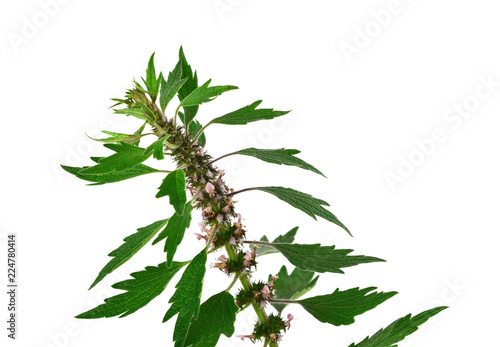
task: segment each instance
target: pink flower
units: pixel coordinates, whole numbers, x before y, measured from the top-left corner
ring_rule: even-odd
[[[250,268],[251,266],[251,264],[252,256],[250,252],[247,252],[244,257],[245,260],[243,261],[243,265]]]
[[[231,237],[229,240],[229,241],[231,245],[235,245],[236,243],[236,241],[234,237]]]
[[[218,214],[216,218],[219,223],[221,223],[222,222],[224,218],[223,219],[223,215],[219,214]]]
[[[262,299],[263,298],[268,301],[270,300],[270,290],[268,286],[269,285],[264,285],[264,286],[261,291],[262,295]]]
[[[208,182],[205,187],[205,191],[210,194],[211,192],[215,190],[215,188],[212,183]]]
[[[213,176],[213,174],[209,171],[207,171],[206,175],[207,177],[212,178]]]
[[[288,314],[287,317],[287,321],[284,322],[285,326],[289,329],[290,327],[290,323],[294,318],[295,317],[291,314]]]
[[[242,218],[241,214],[237,213],[236,216],[238,219],[238,223],[241,224]]]

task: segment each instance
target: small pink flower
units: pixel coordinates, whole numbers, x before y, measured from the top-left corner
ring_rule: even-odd
[[[199,199],[202,200],[204,199],[204,196],[201,192],[198,196]]]
[[[241,224],[242,218],[241,214],[237,213],[236,216],[238,219],[238,223]]]
[[[196,173],[193,177],[193,181],[196,181],[194,182],[198,181],[198,177]]]
[[[294,318],[295,317],[291,314],[288,314],[287,317],[287,321],[284,322],[285,326],[289,329],[291,324],[290,323]]]
[[[231,245],[235,245],[236,243],[236,241],[234,237],[231,237],[229,240],[229,241]]]
[[[206,175],[207,177],[212,178],[213,176],[213,174],[209,171],[207,171]]]
[[[219,214],[218,214],[216,218],[219,223],[221,223],[222,222],[224,218],[223,219],[223,215]]]
[[[264,286],[261,291],[262,295],[262,299],[263,298],[268,301],[270,300],[270,290],[268,286],[269,285],[264,285]]]
[[[207,240],[206,239],[206,237],[198,233],[196,233],[192,234],[196,236],[198,240],[203,239]]]

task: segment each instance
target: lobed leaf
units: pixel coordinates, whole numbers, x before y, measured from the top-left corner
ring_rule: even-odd
[[[231,90],[238,89],[238,87],[229,85],[223,86],[218,86],[208,87],[211,81],[211,79],[205,83],[191,92],[191,93],[182,100],[179,106],[193,106],[212,101],[212,100],[223,93]]]
[[[182,101],[184,99],[196,89],[198,88],[198,83],[196,70],[193,75],[191,66],[188,63],[184,54],[182,47],[180,47],[179,54],[179,61],[181,64],[182,72],[181,79],[187,78],[186,83],[179,89],[178,94],[179,101]],[[195,117],[197,113],[199,106],[195,105],[196,106],[187,106],[183,107],[184,112],[186,117],[184,124],[189,127],[190,123]]]
[[[166,134],[154,142],[149,146],[145,149],[144,154],[149,155],[147,154],[153,153],[153,157],[158,160],[162,160],[165,158],[164,153],[164,145],[165,141],[171,136],[168,134]]]
[[[320,322],[332,324],[336,326],[354,324],[354,317],[370,310],[397,294],[397,292],[372,292],[377,288],[373,287],[363,289],[355,288],[344,291],[335,290],[332,294],[307,298],[297,302]]]
[[[150,241],[157,232],[167,223],[168,219],[164,219],[155,222],[145,227],[137,229],[137,233],[132,234],[124,239],[124,243],[118,248],[109,253],[108,256],[113,257],[104,267],[99,273],[97,277],[90,287],[89,289],[93,288],[98,283],[106,276],[116,269],[128,260],[142,248],[145,244]]]
[[[159,188],[159,192],[156,194],[156,198],[160,198],[165,196],[169,196],[169,202],[174,208],[177,214],[182,215],[184,212],[184,207],[187,201],[186,189],[186,185],[185,174],[183,170],[177,168],[177,170],[170,172],[165,178]]]
[[[108,135],[110,135],[110,137],[102,139],[95,139],[87,135],[89,138],[93,140],[98,142],[111,143],[115,143],[124,142],[129,144],[133,144],[140,140],[140,138],[147,135],[148,134],[125,134],[108,131],[103,130],[102,132]]]
[[[242,155],[251,156],[264,161],[271,163],[282,165],[294,166],[317,173],[325,177],[324,174],[311,165],[300,159],[294,156],[301,152],[294,149],[264,149],[248,148],[232,153]]]
[[[145,306],[157,296],[162,293],[170,281],[181,268],[187,264],[187,262],[182,263],[176,262],[168,269],[166,263],[162,263],[155,267],[147,266],[145,271],[135,272],[130,275],[134,278],[113,284],[112,288],[128,291],[106,299],[105,303],[79,315],[75,318],[86,319],[106,318],[120,315],[120,318],[124,317],[133,313]]]
[[[256,109],[256,107],[263,101],[259,100],[251,104],[232,112],[226,114],[220,117],[214,119],[207,124],[209,124],[243,125],[252,122],[258,121],[266,119],[272,119],[277,117],[282,116],[290,112],[291,111],[275,111],[272,109]]]
[[[146,109],[142,107],[127,107],[127,108],[115,110],[114,111],[115,114],[123,114],[128,116],[132,116],[145,121],[149,124],[153,125],[155,121],[155,117]]]
[[[222,333],[230,338],[234,332],[234,325],[238,308],[235,303],[235,298],[229,293],[224,291],[211,297],[201,305],[199,315],[197,319],[193,321],[190,327],[186,338],[185,345],[193,347],[215,347]]]
[[[304,270],[313,271],[322,273],[327,272],[344,274],[341,268],[349,267],[364,263],[379,262],[385,261],[379,258],[364,256],[352,256],[348,255],[354,250],[346,249],[335,249],[335,246],[322,246],[319,244],[273,244],[270,245],[279,251],[294,265]]]
[[[98,185],[102,184],[118,182],[143,175],[153,173],[160,172],[160,171],[150,167],[142,164],[138,164],[131,168],[123,171],[103,174],[90,175],[86,174],[85,175],[78,173],[82,170],[89,167],[73,167],[62,165],[61,166],[64,170],[70,173],[83,180],[94,182],[94,185]]]
[[[357,344],[352,343],[349,347],[397,347],[396,343],[401,341],[409,335],[417,331],[419,326],[435,315],[447,308],[446,306],[441,306],[423,312],[413,317],[409,314],[406,316],[395,321],[387,327],[380,330],[371,337],[367,337],[361,342]]]
[[[154,63],[154,57],[155,53],[153,53],[150,58],[149,62],[148,63],[148,67],[146,73],[146,79],[144,82],[146,86],[147,90],[150,95],[153,102],[156,100],[159,91],[160,83],[161,78],[162,80],[162,76],[161,73],[159,77],[157,80],[156,75]]]
[[[175,254],[178,246],[181,243],[184,236],[185,232],[190,225],[191,221],[191,216],[193,208],[190,204],[187,204],[184,209],[184,212],[182,216],[176,213],[169,219],[166,227],[158,236],[153,242],[153,245],[166,238],[167,238],[165,243],[164,250],[167,254],[167,267],[171,266]]]
[[[274,292],[277,299],[296,300],[314,288],[320,275],[314,277],[315,273],[311,271],[305,271],[298,268],[294,269],[291,274],[288,274],[286,266],[282,266],[278,274],[278,277],[275,281],[275,287]],[[288,304],[284,303],[272,303],[272,306],[280,313],[285,309]]]
[[[296,234],[299,227],[295,227],[288,232],[284,235],[281,235],[276,238],[273,242],[274,243],[293,243]],[[259,247],[256,251],[256,256],[261,256],[274,253],[278,253],[279,251],[274,248],[270,246],[264,245],[259,245]],[[269,242],[268,238],[264,235],[261,239],[260,241]]]
[[[148,159],[151,155],[151,153],[145,153],[145,149],[123,142],[118,143],[120,144],[105,144],[104,146],[117,152],[108,157],[102,158],[99,161],[95,166],[84,168],[78,172],[81,175],[100,175],[110,173],[114,173],[130,169]]]
[[[317,199],[308,194],[289,188],[269,186],[271,187],[262,187],[252,188],[252,190],[260,190],[269,193],[286,202],[296,208],[302,211],[316,220],[316,215],[341,227],[352,236],[350,232],[345,225],[341,223],[335,215],[321,206],[329,206],[329,204],[323,200]]]
[[[176,287],[177,289],[169,301],[172,305],[164,316],[163,322],[167,321],[177,314],[178,315],[174,331],[173,339],[175,342],[175,347],[181,347],[185,346],[185,341],[192,321],[197,319],[200,311],[200,303],[204,277],[206,269],[207,254],[204,248],[199,254],[195,256],[186,269]]]
[[[173,71],[168,73],[168,78],[169,79],[165,80],[162,75],[161,80],[160,103],[161,110],[164,111],[169,103],[187,81],[188,77],[183,78],[182,69],[182,63],[180,60],[176,65]]]

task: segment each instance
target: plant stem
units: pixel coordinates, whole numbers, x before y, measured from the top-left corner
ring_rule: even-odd
[[[247,188],[237,191],[236,191],[232,193],[228,194],[228,196],[233,196],[240,193],[248,191],[256,190],[258,188],[253,187],[255,188]]]
[[[261,323],[265,324],[267,321],[267,316],[265,312],[261,306],[255,302],[253,302],[252,305]],[[247,275],[242,274],[239,278],[242,285],[245,290],[248,291],[251,289],[251,284],[250,280]],[[236,259],[236,255],[233,248],[231,244],[226,244],[225,247],[229,257],[232,261]]]
[[[269,300],[270,302],[279,303],[294,304],[299,302],[298,300],[282,299],[271,299]]]
[[[231,152],[233,153],[229,153],[219,157],[209,162],[208,164],[212,164],[217,161],[224,158],[229,156],[234,155],[239,152]]]

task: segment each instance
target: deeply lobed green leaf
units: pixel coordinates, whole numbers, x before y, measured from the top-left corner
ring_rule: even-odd
[[[278,278],[275,281],[275,287],[274,292],[277,299],[281,299],[294,300],[298,299],[311,290],[316,285],[319,275],[314,277],[315,273],[311,271],[306,271],[296,268],[289,275],[286,267],[283,265],[278,274]],[[280,313],[285,309],[288,304],[286,303],[272,303],[272,306]]]
[[[260,190],[271,194],[283,201],[304,212],[316,220],[316,215],[341,227],[351,235],[350,232],[344,224],[342,224],[334,214],[324,208],[323,206],[329,206],[329,204],[323,200],[317,199],[310,195],[290,188],[270,186],[268,187],[260,187],[252,188],[252,190]]]
[[[171,267],[167,268],[166,263],[162,263],[155,267],[146,267],[145,271],[135,272],[130,275],[134,278],[113,284],[113,288],[128,291],[106,299],[105,303],[79,315],[75,318],[86,319],[91,319],[112,317],[120,315],[120,318],[130,315],[146,305],[157,296],[163,292],[169,282],[182,267],[188,263],[184,263],[174,262]]]
[[[214,99],[225,92],[236,89],[239,87],[229,85],[223,86],[215,86],[209,87],[211,80],[210,78],[209,80],[199,87],[194,90],[187,96],[181,101],[180,106],[193,106],[212,101]]]
[[[301,152],[294,149],[265,149],[247,148],[233,153],[236,154],[250,156],[254,157],[261,160],[271,163],[282,165],[295,166],[307,170],[311,171],[323,176],[325,175],[311,165],[300,159],[294,156]]]
[[[232,112],[226,114],[220,117],[211,120],[208,124],[215,124],[238,125],[243,125],[252,122],[268,119],[272,119],[277,117],[282,116],[290,112],[291,111],[276,111],[272,109],[255,109],[263,101],[259,100],[251,104]]]
[[[170,204],[174,207],[177,214],[182,215],[184,212],[184,208],[187,202],[185,174],[183,170],[179,169],[171,172],[167,175],[158,189],[159,189],[158,193],[156,194],[156,198],[160,198],[165,196],[169,196],[169,200]]]
[[[206,269],[207,254],[204,248],[190,263],[186,269],[176,287],[177,289],[169,301],[172,305],[164,316],[163,322],[167,321],[178,313],[173,339],[175,342],[175,347],[181,347],[185,346],[186,337],[193,319],[197,319],[200,311],[200,303],[204,277]]]
[[[228,337],[234,334],[234,325],[238,308],[235,303],[235,298],[229,293],[224,291],[211,297],[201,305],[199,315],[197,319],[192,321],[186,338],[185,345],[193,347],[215,347],[222,333]]]
[[[145,227],[137,229],[137,233],[132,234],[124,239],[124,243],[118,248],[109,253],[108,256],[113,257],[104,267],[99,273],[97,277],[90,287],[89,289],[93,288],[98,283],[105,277],[128,260],[135,254],[158,233],[161,228],[164,227],[168,220],[164,219],[155,222]]]
[[[360,255],[348,255],[354,250],[346,249],[335,249],[335,246],[322,246],[318,244],[274,244],[273,242],[272,246],[282,253],[292,264],[304,270],[318,272],[344,273],[340,268],[351,267],[363,263],[380,262],[385,261],[378,258]]]
[[[395,344],[405,339],[409,335],[417,331],[419,326],[435,315],[447,308],[448,307],[442,306],[427,310],[413,317],[409,314],[406,316],[395,321],[385,328],[380,330],[371,337],[367,337],[361,342],[357,344],[353,343],[348,347],[398,347]]]
[[[295,227],[288,232],[284,235],[281,235],[276,238],[273,242],[274,243],[293,243],[296,234],[299,227]],[[259,245],[258,249],[256,250],[256,254],[257,256],[261,256],[274,253],[278,253],[279,251],[273,247],[265,245]],[[264,235],[261,239],[260,241],[269,242],[268,238]]]
[[[187,78],[187,80],[179,90],[178,95],[179,101],[181,101],[198,88],[198,82],[196,70],[193,75],[192,67],[189,65],[187,61],[182,47],[180,47],[179,54],[179,62],[181,63],[182,71],[182,79]],[[199,106],[195,105],[196,106],[184,106],[183,109],[186,117],[184,123],[187,127],[195,117],[197,113]]]
[[[373,287],[363,289],[355,288],[343,291],[337,290],[331,294],[327,295],[313,297],[297,301],[301,306],[318,320],[321,322],[332,324],[336,326],[354,324],[354,317],[372,309],[398,293],[396,292],[372,292],[377,288]]]

